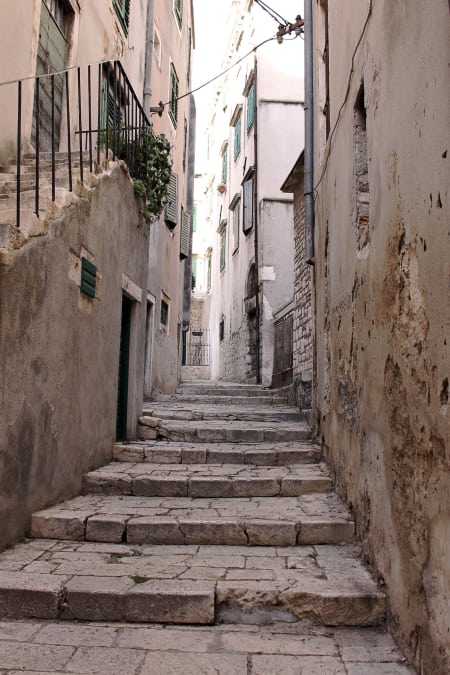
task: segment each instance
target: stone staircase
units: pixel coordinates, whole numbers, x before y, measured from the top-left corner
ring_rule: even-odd
[[[109,620],[169,621],[176,623],[212,623],[232,615],[234,620],[249,621],[258,616],[285,616],[291,620],[308,617],[324,623],[376,624],[384,619],[384,597],[362,565],[354,541],[354,522],[334,492],[325,465],[319,461],[319,449],[308,440],[309,433],[297,410],[287,407],[281,395],[257,387],[184,385],[176,400],[146,403],[139,427],[143,442],[115,446],[115,462],[85,475],[84,495],[33,515],[31,533],[34,540],[22,548],[31,559],[26,569],[31,575],[21,592],[30,599],[20,603],[20,612],[27,616]],[[48,601],[38,607],[29,582],[37,573],[39,584],[47,587]],[[16,615],[10,603],[2,608],[2,615]],[[22,572],[16,572],[15,581],[26,580]],[[90,542],[106,545],[97,552]],[[260,405],[260,399],[271,401],[271,405]]]
[[[115,445],[113,463],[85,475],[83,495],[33,514],[29,540],[0,554],[0,620],[34,620],[171,624],[240,626],[264,626],[276,632],[305,630],[300,626],[333,627],[371,628],[371,635],[383,635],[386,616],[385,597],[362,562],[351,515],[333,491],[329,473],[297,410],[287,406],[282,394],[254,386],[185,384],[176,396],[146,403],[139,425],[140,441]],[[276,670],[183,670],[183,658],[178,669],[147,672],[308,672],[344,673],[367,671],[327,670]],[[391,643],[391,670],[367,670],[371,673],[410,673],[397,663],[402,659]]]
[[[16,226],[17,207],[16,185],[17,171],[15,166],[6,167],[0,173],[0,262],[8,265],[8,253],[17,250],[26,244],[31,238],[45,234],[48,230],[48,220],[57,216],[61,208],[82,195],[85,189],[95,186],[95,176],[88,171],[89,156],[87,152],[82,153],[84,169],[83,176],[84,183],[80,183],[80,157],[78,152],[72,153],[72,192],[69,191],[69,179],[68,156],[67,152],[56,152],[55,157],[55,201],[52,201],[51,181],[52,177],[52,161],[50,152],[41,152],[39,160],[39,216],[35,214],[36,162],[34,153],[26,154],[22,157],[20,179],[20,228]],[[94,161],[93,171],[98,174],[99,166]],[[106,163],[102,160],[102,168],[106,168]]]

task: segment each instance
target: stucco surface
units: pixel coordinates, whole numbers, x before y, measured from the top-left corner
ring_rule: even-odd
[[[386,584],[392,622],[406,652],[422,673],[448,672],[450,667],[449,570],[450,546],[448,412],[448,195],[448,3],[440,0],[410,6],[410,2],[374,2],[365,33],[354,57],[353,72],[350,76],[352,56],[366,17],[362,6],[355,17],[353,2],[330,3],[330,94],[332,147],[317,149],[316,183],[322,178],[317,190],[316,265],[316,331],[317,337],[316,422],[340,492],[355,509],[358,529],[367,557]],[[354,107],[362,81],[367,122],[369,226],[367,240],[362,251],[355,228],[354,163]],[[344,93],[350,79],[348,97]],[[428,37],[423,40],[422,26]]]
[[[83,472],[110,459],[115,438],[119,347],[123,273],[139,288],[145,288],[147,271],[148,245],[139,225],[140,219],[131,181],[124,167],[117,164],[99,178],[95,187],[63,209],[58,217],[48,223],[48,234],[33,239],[12,255],[9,266],[0,266],[0,347],[2,376],[0,390],[0,548],[26,532],[32,510],[79,492]],[[145,303],[133,303],[130,370],[137,378],[130,377],[129,434],[134,435],[137,413],[142,405],[142,364]],[[84,253],[97,267],[97,290],[95,300],[83,295],[75,279],[74,264]]]

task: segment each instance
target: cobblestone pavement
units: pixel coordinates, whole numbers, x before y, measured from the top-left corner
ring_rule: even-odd
[[[332,479],[298,411],[287,406],[282,394],[253,386],[187,383],[177,396],[146,404],[138,426],[140,441],[116,444],[113,463],[85,474],[82,495],[34,513],[28,540],[0,554],[0,675],[23,673],[155,674],[292,675],[399,675],[411,673],[387,631],[385,597],[364,563],[350,512],[333,490]]]
[[[26,674],[41,675],[52,673],[84,673],[100,675],[411,675],[413,671],[408,668],[389,634],[380,629],[351,629],[314,627],[298,624],[274,624],[267,626],[226,625],[207,627],[171,627],[160,625],[149,626],[122,624],[21,621],[0,622],[0,675]]]

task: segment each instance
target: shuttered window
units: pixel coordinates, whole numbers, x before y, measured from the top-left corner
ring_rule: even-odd
[[[253,177],[251,177],[243,183],[243,229],[244,233],[248,233],[252,229],[253,225]]]
[[[81,262],[81,279],[80,290],[84,293],[90,297],[95,298],[96,286],[96,274],[97,270],[96,266],[84,257],[82,257]]]
[[[113,0],[113,5],[120,22],[122,28],[126,36],[128,33],[129,22],[130,6],[130,0]]]
[[[255,117],[255,87],[253,82],[249,89],[247,96],[247,109],[246,126],[248,132],[253,125]]]
[[[229,147],[225,146],[222,156],[222,172],[221,181],[223,185],[227,185],[227,175],[228,153],[228,148]]]
[[[225,268],[226,260],[226,225],[221,231],[219,235],[220,237],[220,272],[223,272]]]
[[[236,160],[238,157],[240,153],[241,149],[241,117],[240,115],[236,121],[235,127],[234,142],[234,159]]]
[[[183,0],[173,0],[173,10],[179,30],[182,26],[183,10]]]
[[[167,201],[164,212],[164,219],[167,224],[171,227],[175,227],[177,223],[178,205],[178,178],[176,174],[172,172],[170,179],[169,187],[168,190]]]
[[[180,244],[180,259],[183,259],[189,257],[190,251],[191,224],[191,216],[183,210],[181,212],[181,221]]]
[[[169,108],[168,110],[170,119],[175,127],[177,126],[178,108],[179,79],[174,66],[172,62],[170,65],[170,73],[169,96]]]

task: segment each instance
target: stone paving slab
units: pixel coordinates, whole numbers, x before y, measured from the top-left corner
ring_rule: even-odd
[[[303,441],[308,439],[311,433],[309,425],[299,422],[290,422],[236,421],[232,420],[218,421],[166,420],[156,417],[139,417],[137,432],[138,439],[167,439],[171,441],[198,442],[212,442],[253,443]]]
[[[171,465],[114,462],[84,475],[83,488],[85,493],[96,494],[145,496],[218,497],[298,496],[309,493],[329,491],[333,485],[324,464],[300,465],[277,467],[263,467],[240,465],[187,464]]]
[[[354,524],[346,508],[335,493],[322,493],[305,494],[298,497],[253,497],[231,498],[150,497],[89,495],[81,496],[32,515],[31,536],[38,538],[116,542],[127,541],[134,544],[169,544],[282,545],[343,543],[353,541]],[[72,536],[76,529],[77,537]]]
[[[178,627],[155,624],[150,626],[92,623],[82,625],[70,622],[4,621],[0,623],[0,675],[28,674],[71,673],[138,675],[145,673],[153,675],[198,675],[202,673],[208,675],[309,675],[413,675],[413,670],[408,667],[390,635],[381,630],[366,628],[353,629],[312,627],[302,623],[265,626],[228,625],[201,627]]]
[[[385,598],[360,560],[360,549],[354,545],[338,546],[257,547],[235,546],[134,546],[42,540],[40,548],[33,542],[33,560],[29,554],[29,543],[13,548],[14,555],[0,554],[0,618],[51,618],[112,621],[131,621],[187,623],[211,623],[215,620],[228,623],[266,623],[281,618],[289,622],[305,619],[315,623],[330,625],[372,625],[384,620]],[[44,587],[49,597],[52,615],[34,614],[35,602]],[[27,594],[24,604],[24,588]]]
[[[318,461],[321,454],[320,447],[310,442],[248,443],[187,443],[183,442],[173,443],[166,441],[147,440],[143,442],[117,443],[114,447],[114,457],[115,461],[175,464],[225,464],[229,463],[262,466],[277,466],[299,464]]]

